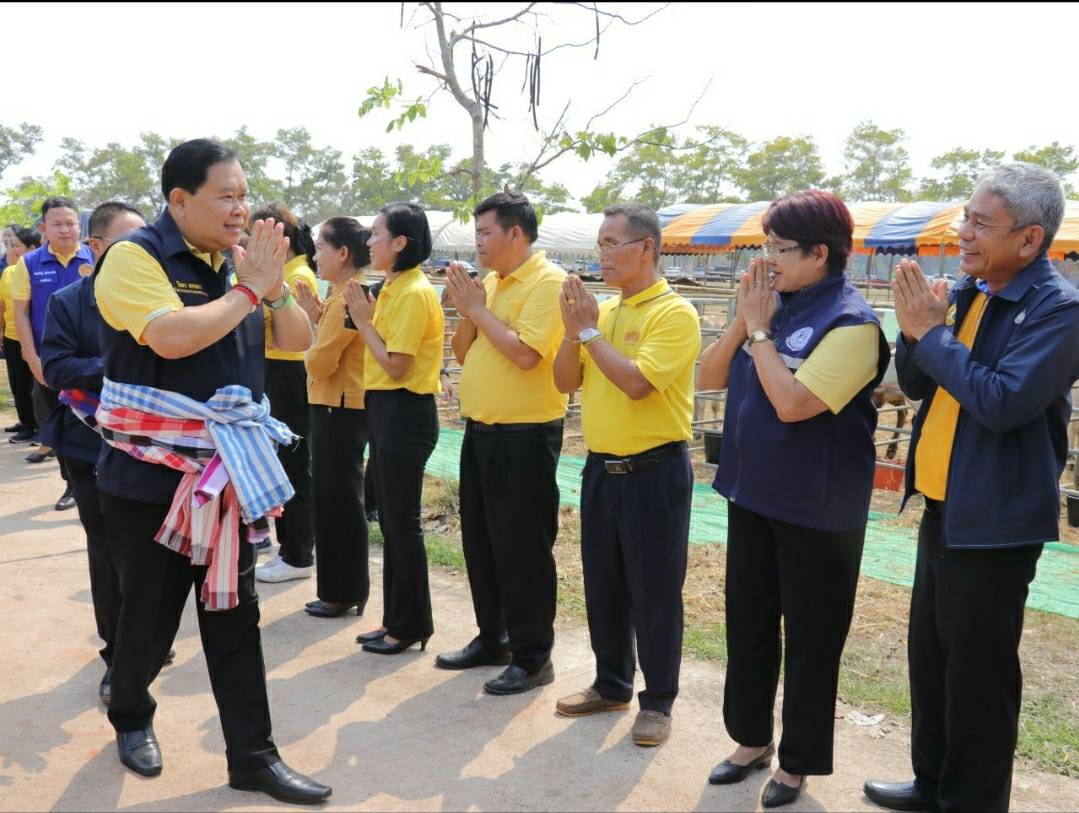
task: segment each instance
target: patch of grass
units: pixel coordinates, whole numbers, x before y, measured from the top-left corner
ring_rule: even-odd
[[[466,567],[463,551],[458,540],[454,538],[444,536],[427,534],[424,539],[429,563],[464,572]]]
[[[1036,767],[1049,770],[1072,777],[1079,777],[1079,723],[1074,702],[1069,704],[1057,694],[1045,692],[1024,701],[1019,723],[1017,753],[1021,758],[1030,762]]]
[[[899,662],[881,650],[858,640],[849,640],[842,658],[839,679],[839,697],[847,703],[860,709],[885,711],[895,716],[909,717],[911,710],[908,675],[905,661]]]
[[[725,665],[727,661],[727,653],[725,625],[718,623],[699,626],[690,626],[685,629],[683,643],[683,654],[703,660],[716,661]]]

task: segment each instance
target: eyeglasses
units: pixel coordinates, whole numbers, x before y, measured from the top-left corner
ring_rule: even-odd
[[[641,242],[648,239],[648,236],[620,243],[609,242],[605,243],[597,243],[595,248],[597,255],[601,256],[617,248]]]
[[[765,243],[763,247],[763,253],[765,257],[778,259],[782,255],[798,249],[801,247],[797,244],[792,246],[776,246]]]

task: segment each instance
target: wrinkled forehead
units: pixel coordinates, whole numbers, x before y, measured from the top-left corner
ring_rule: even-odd
[[[598,242],[623,242],[632,238],[629,228],[628,216],[624,214],[618,214],[605,217],[600,227],[598,235]]]

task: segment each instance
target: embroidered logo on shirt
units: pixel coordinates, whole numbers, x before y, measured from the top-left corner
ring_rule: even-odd
[[[956,315],[957,307],[954,303],[948,309],[946,315],[946,326],[950,327],[954,326],[956,319]]]
[[[191,294],[204,296],[208,296],[203,287],[200,283],[177,280],[172,283],[177,292],[181,294]]]
[[[631,331],[627,331],[624,336],[624,343],[638,343],[640,340],[640,332],[636,330]]]
[[[786,338],[786,343],[789,349],[796,352],[803,350],[807,345],[811,338],[814,332],[813,327],[805,327],[794,332]]]
[[[81,277],[86,277],[92,274],[94,269],[92,265],[85,263],[79,266],[78,271]]]
[[[1025,319],[1026,315],[1026,310],[1022,310],[1014,319],[1014,325],[1021,325]]]

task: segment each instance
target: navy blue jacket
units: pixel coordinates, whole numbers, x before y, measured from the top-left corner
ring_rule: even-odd
[[[897,338],[896,367],[900,386],[907,396],[923,402],[914,422],[910,453],[907,459],[905,505],[915,488],[915,449],[936,388],[942,385],[961,405],[950,462],[943,514],[944,542],[950,548],[995,548],[1043,543],[1059,539],[1059,481],[1067,456],[1067,426],[1071,413],[1070,388],[1079,376],[1079,292],[1058,274],[1044,253],[989,300],[970,351],[955,336],[978,291],[974,278],[967,277],[955,286],[950,299],[956,310],[953,326],[936,326],[915,343]]]
[[[53,294],[49,299],[44,331],[40,351],[43,373],[49,387],[56,390],[77,388],[99,393],[102,387],[103,371],[99,342],[99,317],[93,295],[93,277],[85,277]],[[97,462],[103,444],[100,436],[76,418],[68,407],[61,405],[42,426],[40,433],[44,444],[55,449],[60,456],[73,458],[92,464]]]
[[[869,324],[877,326],[878,360],[876,374],[837,415],[828,410],[804,421],[782,422],[763,388],[747,345],[738,351],[731,363],[724,420],[724,446],[713,487],[731,502],[763,516],[804,527],[829,531],[848,531],[866,527],[876,460],[874,437],[878,415],[871,398],[890,361],[890,351],[876,314],[842,274],[827,277],[813,286],[780,296],[780,307],[770,324],[776,346],[787,368],[795,372],[829,331],[839,327]]]

